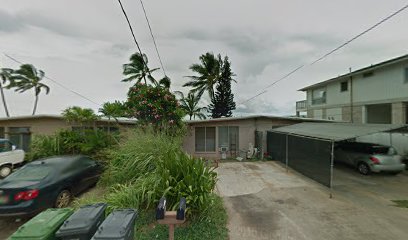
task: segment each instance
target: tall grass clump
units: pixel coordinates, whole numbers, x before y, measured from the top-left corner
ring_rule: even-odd
[[[110,156],[110,161],[104,174],[101,180],[101,185],[109,188],[109,192],[105,197],[110,207],[109,211],[116,208],[126,208],[130,207],[140,209],[153,209],[159,200],[163,195],[167,198],[168,209],[175,209],[181,196],[187,199],[188,211],[197,213],[205,211],[207,204],[216,182],[216,173],[200,159],[192,157],[183,152],[181,148],[181,138],[167,135],[148,130],[143,130],[137,129],[121,143],[117,149],[111,151]]]

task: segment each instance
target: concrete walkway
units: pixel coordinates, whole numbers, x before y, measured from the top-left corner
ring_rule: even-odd
[[[358,184],[353,186],[353,191],[349,192],[345,189],[346,184],[338,184],[339,191],[334,191],[334,198],[330,200],[328,189],[309,179],[294,172],[288,172],[280,165],[274,162],[236,163],[222,163],[217,170],[219,177],[217,188],[220,194],[224,199],[229,216],[230,239],[293,239],[300,240],[304,239],[319,240],[369,239],[374,240],[379,239],[408,239],[408,209],[395,208],[386,196],[378,196],[377,192],[366,191],[359,193]],[[399,197],[408,197],[408,190],[403,194],[399,193]],[[408,177],[404,175],[400,180]]]

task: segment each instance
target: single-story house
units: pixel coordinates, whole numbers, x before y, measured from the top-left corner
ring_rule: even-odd
[[[28,150],[32,136],[37,135],[50,135],[55,133],[56,131],[66,129],[74,129],[79,127],[77,125],[69,123],[60,115],[36,115],[32,116],[20,116],[4,118],[0,118],[0,138],[7,138],[19,148],[26,150]],[[118,119],[118,125],[114,119],[101,118],[95,122],[94,126],[98,128],[107,129],[108,125],[113,131],[132,126],[136,124],[136,120],[128,119]]]
[[[188,153],[195,156],[210,159],[234,158],[239,157],[246,157],[246,153],[253,147],[258,149],[258,157],[263,157],[263,154],[266,150],[266,132],[271,129],[295,124],[305,122],[322,122],[322,120],[311,119],[295,117],[283,117],[263,115],[252,115],[254,116],[217,118],[218,119],[196,120],[186,121],[187,125],[187,134],[184,139],[183,144],[183,149]]]

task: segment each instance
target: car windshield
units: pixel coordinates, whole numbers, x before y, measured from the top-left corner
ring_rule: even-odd
[[[51,167],[47,166],[38,165],[34,166],[26,166],[18,170],[12,174],[8,177],[7,176],[7,180],[18,181],[38,181],[43,179],[48,176],[51,171]]]

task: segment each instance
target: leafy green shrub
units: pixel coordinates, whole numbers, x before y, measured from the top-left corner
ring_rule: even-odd
[[[108,134],[101,130],[94,131],[94,130],[75,131],[67,130],[63,130],[51,136],[35,136],[31,142],[30,149],[26,157],[28,161],[37,159],[56,155],[77,154],[81,154],[93,156],[101,156],[101,152],[105,149],[116,144],[113,136]]]
[[[216,173],[201,160],[187,155],[181,149],[181,143],[179,138],[169,136],[162,134],[155,134],[151,131],[136,130],[127,140],[116,149],[111,152],[111,160],[108,165],[107,169],[102,177],[101,184],[105,186],[110,186],[110,191],[106,196],[106,200],[112,209],[130,207],[139,209],[141,208],[148,209],[153,208],[158,201],[163,196],[167,197],[168,209],[175,209],[179,201],[180,197],[185,197],[187,201],[189,212],[200,212],[205,211],[209,197],[215,187],[216,179]]]

